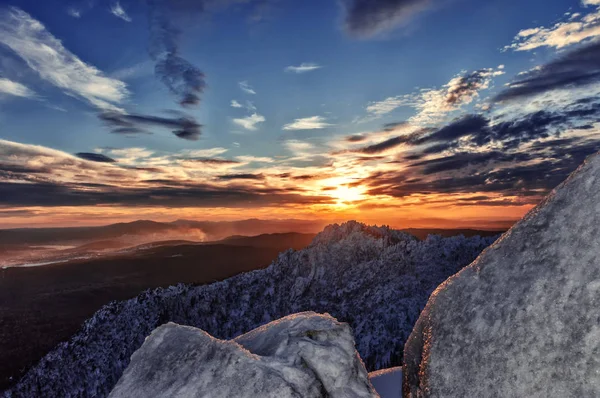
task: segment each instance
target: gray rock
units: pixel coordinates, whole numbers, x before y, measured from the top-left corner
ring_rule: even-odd
[[[405,345],[403,396],[412,397],[600,397],[600,155],[591,157],[559,187],[492,246],[485,250],[473,263],[445,282],[433,293]]]
[[[270,323],[230,341],[216,339],[200,329],[168,323],[154,330],[141,347],[133,354],[130,364],[111,393],[110,398],[159,397],[209,397],[213,398],[258,397],[264,398],[295,397],[377,397],[363,364],[354,347],[354,342],[350,328],[347,324],[338,322],[330,316],[306,312],[289,316]]]

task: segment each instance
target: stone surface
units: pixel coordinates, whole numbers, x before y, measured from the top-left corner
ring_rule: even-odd
[[[468,267],[446,281],[431,296],[405,346],[403,394],[409,397],[600,397],[600,156],[591,157],[560,186]]]
[[[111,393],[111,398],[154,397],[209,397],[213,398],[258,397],[378,397],[367,377],[366,370],[354,347],[354,341],[348,324],[337,322],[332,316],[306,312],[289,316],[265,325],[235,339],[227,341],[216,339],[200,329],[168,323],[154,330],[141,347],[133,355],[130,364]]]

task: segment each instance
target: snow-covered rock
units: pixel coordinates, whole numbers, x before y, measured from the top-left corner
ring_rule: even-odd
[[[402,367],[392,367],[394,368],[383,369],[369,373],[369,380],[381,398],[402,398]]]
[[[328,314],[322,315],[310,312],[291,315],[270,323],[230,341],[216,339],[200,329],[168,323],[154,330],[141,347],[132,356],[130,364],[110,395],[111,398],[179,397],[183,398],[202,397],[223,398],[250,397],[271,398],[301,397],[305,398],[318,397],[344,398],[377,397],[368,377],[366,370],[355,349],[351,330],[347,324],[338,322]]]
[[[591,157],[537,207],[470,265],[444,283],[432,295],[405,346],[404,383],[404,397],[600,397],[600,155]]]
[[[404,345],[430,293],[444,280],[474,260],[496,238],[429,236],[426,240],[420,241],[405,233],[384,227],[371,227],[355,222],[328,226],[305,250],[283,252],[268,268],[235,276],[224,281],[202,286],[180,285],[147,291],[130,300],[111,303],[97,312],[70,341],[62,343],[32,368],[16,386],[5,392],[6,397],[106,397],[120,378],[132,355],[156,327],[168,322],[197,327],[220,339],[231,339],[262,325],[290,314],[306,311],[329,313],[340,321],[349,323],[353,331],[357,349],[368,370],[374,370],[401,365]]]

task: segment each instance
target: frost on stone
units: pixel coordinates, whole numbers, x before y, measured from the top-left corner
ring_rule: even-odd
[[[421,242],[409,234],[383,227],[374,227],[355,222],[329,226],[308,247],[299,251],[290,250],[283,253],[267,268],[235,276],[224,281],[202,286],[180,285],[146,291],[134,299],[112,303],[104,307],[85,323],[75,336],[52,351],[27,373],[17,385],[5,392],[6,397],[43,397],[47,398],[106,397],[120,378],[132,355],[156,327],[169,322],[200,328],[216,338],[228,340],[274,320],[295,313],[306,311],[328,313],[351,326],[358,351],[368,371],[401,365],[404,345],[430,293],[443,281],[473,261],[495,238],[457,236],[449,238],[430,236]],[[203,266],[200,258],[197,266]]]
[[[306,312],[289,316],[256,329],[233,340],[227,341],[216,339],[200,329],[168,323],[154,330],[141,347],[132,356],[130,364],[110,395],[111,398],[160,397],[179,397],[183,398],[200,397],[226,398],[245,397],[277,398],[296,397],[320,397],[343,398],[378,397],[369,381],[366,370],[355,349],[350,327],[346,324],[338,322],[330,316]]]
[[[591,157],[547,198],[469,266],[445,282],[432,294],[405,347],[404,381],[403,388],[406,397],[600,397],[600,155]]]

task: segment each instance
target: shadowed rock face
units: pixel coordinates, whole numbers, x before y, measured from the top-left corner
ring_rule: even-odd
[[[600,156],[596,155],[590,158],[546,199],[470,265],[441,285],[431,296],[405,346],[403,394],[408,397],[600,397],[600,245]]]
[[[132,397],[244,397],[333,397],[367,398],[378,397],[368,379],[367,372],[354,347],[354,340],[349,326],[336,320],[327,314],[322,316],[310,311],[289,316],[270,323],[229,341],[216,339],[200,329],[168,323],[154,330],[139,350],[134,353],[130,364],[110,395],[111,398]]]

